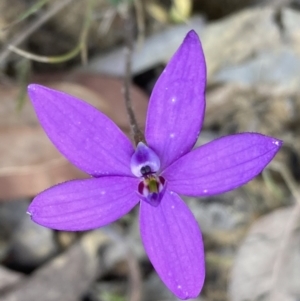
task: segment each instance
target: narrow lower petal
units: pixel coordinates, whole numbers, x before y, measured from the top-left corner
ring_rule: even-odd
[[[118,219],[127,213],[138,203],[139,199],[136,192],[138,183],[138,179],[127,177],[105,177],[71,181],[60,184],[48,189],[36,196],[29,207],[28,211],[33,221],[43,226],[54,229],[68,231],[81,231],[93,229],[106,225]]]
[[[152,206],[146,202],[141,202],[140,213],[140,230],[143,243],[150,260],[161,279],[172,292],[179,298],[183,299],[194,298],[198,296],[202,288],[205,275],[205,268],[203,244],[199,227],[194,217],[189,209],[176,193],[171,192],[167,190],[159,206],[157,207]]]
[[[212,195],[226,192],[245,184],[259,174],[274,157],[282,145],[282,141],[270,137],[255,133],[243,133],[220,138],[198,148],[181,158],[166,169],[163,175],[168,182],[168,187],[180,194],[195,196],[201,196]]]
[[[65,93],[34,84],[28,86],[28,92],[31,99],[38,118],[47,135],[60,152],[77,167],[82,170],[93,176],[108,175],[125,175],[132,176],[130,168],[130,160],[134,150],[130,142],[112,120],[92,106],[76,98]]]
[[[205,106],[206,66],[201,44],[197,35],[194,31],[190,31],[187,35],[182,44],[172,58],[159,78],[154,88],[149,102],[145,132],[146,140],[150,148],[152,148],[161,160],[161,167],[164,168],[186,153],[191,150],[199,134],[204,116]]]

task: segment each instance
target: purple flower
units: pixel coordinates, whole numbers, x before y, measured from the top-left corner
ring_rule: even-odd
[[[275,155],[282,145],[280,140],[255,133],[243,133],[223,137],[192,150],[200,131],[203,122],[205,107],[206,70],[204,56],[198,36],[195,32],[190,31],[158,80],[153,90],[149,104],[145,130],[146,143],[140,142],[135,149],[132,144],[116,125],[107,117],[93,107],[72,96],[34,84],[29,86],[29,94],[40,122],[50,139],[67,159],[80,169],[92,176],[90,179],[69,181],[50,188],[35,197],[28,210],[32,220],[41,225],[58,230],[79,231],[101,227],[118,219],[140,203],[140,228],[143,244],[152,264],[165,284],[177,297],[184,299],[196,297],[200,292],[203,285],[205,274],[203,242],[198,224],[192,214],[179,195],[198,196],[208,196],[223,193],[243,185],[259,174]]]

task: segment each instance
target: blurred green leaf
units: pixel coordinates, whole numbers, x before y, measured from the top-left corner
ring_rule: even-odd
[[[129,4],[133,2],[133,0],[106,0],[113,6],[117,6],[123,3],[127,3]]]
[[[116,293],[107,292],[103,292],[101,295],[101,299],[104,301],[126,301],[126,298],[125,297],[120,295]]]
[[[26,59],[22,59],[17,65],[17,78],[19,86],[19,91],[18,96],[16,101],[17,103],[17,110],[20,111],[23,107],[25,103],[26,99],[27,91],[27,86],[29,83],[29,78],[31,71],[31,64],[30,60]]]

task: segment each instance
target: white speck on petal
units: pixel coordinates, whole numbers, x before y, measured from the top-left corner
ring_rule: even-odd
[[[176,102],[176,98],[174,97],[170,100],[174,103]]]
[[[272,143],[278,146],[280,145],[279,141],[275,140],[277,141],[273,141]]]
[[[170,138],[174,138],[175,136],[174,132],[173,134],[172,132],[170,135]]]
[[[173,205],[170,207],[173,209],[176,207]]]
[[[205,189],[204,188],[203,193],[207,193],[208,191],[209,190]]]
[[[182,288],[181,285],[178,285],[177,288],[180,289]]]

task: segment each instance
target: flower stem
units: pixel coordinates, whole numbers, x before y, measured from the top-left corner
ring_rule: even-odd
[[[134,42],[133,33],[134,25],[132,21],[132,17],[130,14],[130,8],[128,4],[126,13],[124,14],[125,18],[125,58],[125,67],[124,84],[123,91],[125,102],[126,109],[129,119],[132,134],[135,145],[136,145],[140,142],[145,142],[144,134],[143,134],[138,125],[132,106],[131,93],[130,95],[131,77],[132,77],[131,72],[132,57],[133,47]]]

